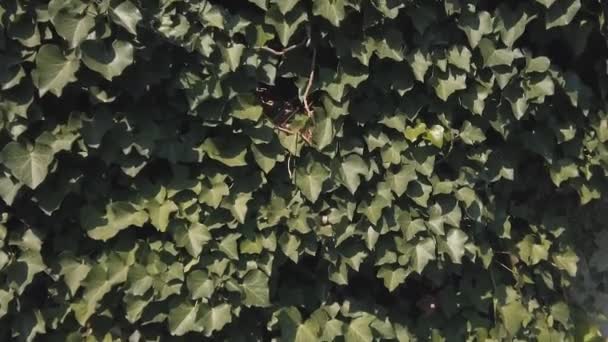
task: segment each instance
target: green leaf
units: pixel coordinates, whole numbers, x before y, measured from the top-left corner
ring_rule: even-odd
[[[359,156],[354,154],[351,154],[344,159],[344,160],[338,167],[338,173],[341,183],[345,185],[348,190],[353,194],[354,194],[359,186],[361,181],[359,176],[367,174],[368,171],[368,167],[364,160]]]
[[[120,76],[127,67],[133,63],[133,55],[134,49],[130,42],[116,40],[110,45],[103,41],[86,41],[81,45],[82,51],[82,61],[88,68],[99,73],[105,78],[110,81],[115,77]]]
[[[243,44],[232,44],[231,46],[227,47],[222,46],[220,49],[225,61],[226,61],[231,71],[236,71],[240,65],[243,54],[245,47]]]
[[[575,277],[577,274],[579,258],[578,255],[571,250],[568,250],[560,254],[552,254],[552,258],[554,263],[556,267],[567,272],[571,277]]]
[[[204,326],[205,335],[209,337],[216,331],[221,331],[225,325],[232,322],[231,306],[224,303],[209,309],[200,308],[202,309],[199,311],[203,311],[202,316],[198,323]]]
[[[552,166],[550,170],[550,175],[551,179],[558,188],[561,184],[561,183],[569,179],[579,177],[579,173],[577,165],[571,160],[566,159],[562,159]]]
[[[60,274],[63,275],[64,281],[68,287],[72,295],[75,295],[77,290],[79,288],[91,269],[91,266],[85,263],[76,260],[72,258],[65,257],[60,262],[60,268],[61,266]]]
[[[415,166],[410,164],[401,167],[401,169],[395,174],[389,171],[387,172],[386,176],[386,180],[392,191],[399,197],[403,195],[407,189],[409,182],[417,179],[418,177],[415,171]]]
[[[226,137],[207,138],[204,142],[201,148],[206,154],[209,157],[231,167],[242,166],[246,166],[247,164],[245,157],[247,153],[247,143],[241,139],[236,139],[230,140]]]
[[[405,269],[401,268],[393,268],[388,266],[384,266],[380,268],[376,276],[383,279],[385,287],[390,291],[388,292],[393,292],[398,286],[404,282],[408,275],[408,273]]]
[[[224,237],[218,246],[219,250],[225,254],[229,258],[233,260],[239,260],[239,255],[237,241],[242,235],[238,233],[234,233]]]
[[[344,339],[345,342],[371,342],[373,339],[372,331],[370,325],[374,319],[374,317],[370,315],[363,315],[363,316],[353,319],[347,327]]]
[[[0,153],[0,159],[5,166],[11,171],[12,175],[32,189],[36,188],[46,179],[48,172],[48,168],[53,160],[53,152],[51,148],[42,144],[36,144],[33,146],[24,146],[16,142],[9,142]]]
[[[301,241],[299,237],[293,234],[285,233],[281,235],[279,241],[279,245],[283,253],[295,263],[297,264],[299,259],[299,249],[301,245]]]
[[[524,6],[512,10],[507,6],[500,6],[499,11],[497,27],[500,32],[501,39],[506,46],[512,47],[518,38],[519,38],[524,34],[526,26],[529,22],[535,19],[537,15],[529,15]]]
[[[307,13],[301,10],[289,12],[286,16],[282,15],[279,10],[275,8],[271,8],[267,13],[266,11],[265,23],[274,27],[280,42],[285,47],[289,46],[289,42],[291,37],[297,30],[302,23],[308,20]]]
[[[462,73],[455,71],[450,70],[446,73],[438,73],[434,80],[434,87],[436,95],[443,101],[447,101],[448,97],[457,91],[460,90],[466,89],[466,75]]]
[[[523,326],[527,325],[527,323],[531,320],[532,316],[525,308],[520,301],[514,301],[500,308],[500,313],[506,329],[511,336],[515,336]]]
[[[210,241],[212,238],[207,227],[202,224],[197,222],[198,223],[192,223],[189,227],[184,224],[177,224],[172,230],[174,239],[177,246],[185,248],[193,258],[197,258],[201,253],[206,243]]]
[[[241,286],[244,294],[243,303],[248,307],[252,306],[263,307],[270,305],[269,298],[269,291],[268,284],[269,278],[261,270],[252,270],[246,275]]]
[[[471,145],[483,142],[486,138],[484,132],[479,128],[472,125],[470,121],[465,121],[461,127],[459,136],[465,144]]]
[[[136,209],[133,205],[127,202],[111,202],[105,206],[105,213],[100,211],[96,208],[89,206],[85,207],[81,212],[80,219],[82,226],[87,232],[88,236],[92,239],[106,241],[116,235],[122,230],[127,228],[132,225],[140,227],[148,221],[149,217],[144,211]]]
[[[470,72],[471,61],[472,53],[468,48],[464,47],[460,47],[454,46],[449,50],[448,55],[448,62],[453,65],[467,72]]]
[[[413,73],[416,80],[420,82],[424,82],[424,78],[427,71],[429,67],[433,65],[432,61],[428,53],[425,53],[420,50],[415,50],[415,52],[407,56],[407,60],[411,67]]]
[[[285,341],[309,342],[318,341],[321,328],[321,326],[326,318],[326,316],[323,312],[323,320],[315,319],[315,314],[305,322],[302,322],[302,318],[300,312],[294,307],[290,307],[281,311],[279,315],[279,322],[281,326],[281,334]]]
[[[516,245],[520,259],[529,265],[534,265],[538,263],[543,260],[548,260],[549,250],[552,243],[544,238],[541,239],[541,244],[535,243],[535,239],[533,235],[529,234]]]
[[[422,274],[422,272],[428,263],[436,258],[435,253],[436,244],[434,239],[430,238],[426,238],[420,242],[414,247],[414,251],[413,258],[414,268],[417,273]]]
[[[581,8],[581,4],[580,0],[558,0],[550,6],[546,14],[545,21],[545,25],[547,30],[556,27],[568,25],[573,19]]]
[[[446,238],[447,252],[450,256],[453,262],[457,264],[462,264],[462,258],[465,253],[465,244],[468,240],[468,236],[460,229],[451,229],[447,234]]]
[[[437,125],[433,125],[433,126],[429,128],[426,132],[425,137],[432,144],[438,148],[442,148],[443,147],[444,137],[444,132],[445,130],[443,126]]]
[[[556,0],[537,0],[535,1],[543,5],[547,8],[551,7],[552,5]]]
[[[129,0],[121,2],[117,7],[110,8],[111,12],[111,17],[114,23],[123,27],[129,32],[134,35],[136,35],[136,27],[138,23],[142,20],[142,15],[138,8]]]
[[[177,205],[172,201],[168,200],[161,204],[153,203],[149,204],[147,209],[149,214],[150,222],[157,230],[161,232],[165,232],[167,227],[169,223],[169,216],[174,212],[178,210]]]
[[[80,45],[87,37],[95,25],[95,17],[90,13],[88,11],[81,15],[75,15],[62,11],[60,11],[57,15],[52,18],[52,22],[58,34],[68,42],[70,48],[74,48]]]
[[[41,46],[36,56],[36,67],[32,72],[32,79],[39,92],[39,96],[42,96],[48,92],[52,93],[58,97],[62,95],[63,88],[68,84],[77,80],[75,74],[80,65],[78,59],[72,54],[66,56],[58,46],[49,44]]]
[[[273,0],[273,1],[279,9],[282,14],[285,14],[289,12],[296,6],[299,1],[297,0]]]
[[[263,113],[263,109],[262,106],[255,104],[253,97],[245,96],[239,96],[233,108],[232,115],[237,118],[243,120],[249,120],[254,122],[258,122]]]
[[[195,300],[205,298],[210,298],[213,294],[215,290],[215,283],[204,270],[196,270],[188,274],[186,282],[189,293],[192,300]]]
[[[209,182],[204,181],[199,195],[199,202],[204,203],[208,205],[213,208],[218,208],[223,198],[229,194],[229,190],[228,186],[224,181],[224,177],[217,176],[210,179]]]
[[[315,115],[315,125],[313,131],[312,138],[315,143],[318,150],[320,151],[331,144],[333,140],[334,136],[334,128],[333,123],[330,117],[325,116]]]
[[[515,55],[512,50],[506,49],[497,49],[492,41],[485,38],[480,41],[479,46],[480,51],[483,58],[485,67],[492,67],[502,65],[512,65]]]
[[[314,0],[313,5],[313,15],[320,16],[326,19],[334,26],[338,27],[345,16],[345,4],[344,0]]]
[[[196,324],[197,320],[197,316],[199,308],[196,302],[193,306],[190,302],[184,301],[184,302],[170,309],[168,317],[168,322],[169,330],[172,336],[182,336],[189,332],[196,331],[201,328]]]
[[[244,224],[248,210],[248,203],[252,198],[252,193],[239,193],[225,198],[222,203],[222,207],[223,207],[229,210],[237,221]]]
[[[296,169],[295,176],[295,182],[297,186],[302,192],[306,198],[312,202],[316,202],[321,192],[324,183],[329,177],[329,171],[320,164],[315,162],[312,162],[305,167],[300,167]]]
[[[480,11],[476,15],[472,14],[467,14],[463,16],[459,19],[458,24],[459,28],[464,31],[469,41],[469,43],[472,48],[476,48],[483,36],[488,34],[493,31],[493,21],[491,16],[488,12]]]
[[[106,294],[110,292],[113,287],[118,284],[123,283],[127,280],[128,271],[134,260],[133,256],[124,259],[117,254],[113,253],[106,258],[104,263],[100,263],[92,267],[83,283],[85,288],[81,300],[70,305],[74,313],[76,318],[80,325],[84,327],[88,320],[95,312],[98,302],[102,300]]]

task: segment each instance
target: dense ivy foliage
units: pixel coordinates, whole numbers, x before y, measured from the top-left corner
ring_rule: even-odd
[[[607,30],[608,5],[599,0],[95,0],[0,0],[0,340],[47,341],[334,341],[592,341],[600,339],[595,319],[608,270],[606,193],[608,189]]]

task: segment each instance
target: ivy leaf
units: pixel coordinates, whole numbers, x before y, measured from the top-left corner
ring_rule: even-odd
[[[220,204],[223,198],[229,194],[229,190],[228,186],[224,181],[223,177],[214,177],[209,181],[210,185],[206,182],[203,183],[199,197],[199,201],[208,205],[213,208],[217,208]]]
[[[556,27],[568,25],[573,19],[581,8],[581,4],[580,0],[558,0],[550,6],[546,14],[545,26],[547,30]]]
[[[560,254],[553,254],[552,257],[553,261],[558,268],[567,272],[571,277],[575,277],[577,273],[578,267],[579,258],[576,253],[575,254],[572,250],[568,250]]]
[[[329,171],[324,168],[320,163],[312,162],[305,167],[300,167],[296,169],[295,178],[295,183],[307,199],[314,203],[318,198],[321,192],[324,182],[329,178]]]
[[[268,284],[269,278],[261,270],[251,270],[245,277],[241,286],[244,294],[243,303],[248,307],[252,306],[263,307],[270,305],[269,298],[269,291]]]
[[[291,37],[302,23],[309,19],[305,11],[293,11],[284,16],[280,12],[278,9],[271,9],[266,13],[265,22],[274,27],[280,42],[284,47],[288,46]]]
[[[39,96],[42,96],[49,91],[58,97],[61,96],[63,89],[69,83],[76,81],[75,73],[79,68],[80,64],[74,55],[65,55],[57,45],[46,44],[39,49],[36,58],[36,67],[32,72],[32,79],[39,92]]]
[[[86,41],[81,45],[82,51],[82,61],[88,68],[101,74],[104,78],[111,81],[115,77],[120,76],[127,67],[133,63],[133,46],[128,42],[116,40],[110,45],[103,41]]]
[[[201,148],[206,154],[210,158],[218,161],[230,167],[243,166],[247,165],[245,158],[247,151],[247,147],[246,142],[240,139],[235,139],[231,141],[223,137],[221,138],[207,138],[204,142]]]
[[[354,194],[359,186],[361,181],[359,176],[367,174],[368,168],[366,164],[363,159],[359,155],[351,154],[345,158],[343,162],[338,166],[338,171],[339,177],[341,181],[352,194]]]
[[[559,187],[561,183],[569,179],[578,177],[579,173],[577,165],[571,160],[564,159],[559,161],[551,167],[550,171],[550,175],[551,179],[556,186]]]
[[[426,238],[420,242],[414,247],[414,251],[413,258],[414,268],[418,274],[422,274],[422,272],[428,263],[436,258],[435,254],[436,244],[434,239],[430,238]]]
[[[450,229],[446,237],[447,252],[450,256],[453,262],[457,264],[462,264],[462,258],[465,253],[465,244],[468,240],[468,236],[460,229]]]
[[[482,142],[486,139],[484,132],[478,127],[473,126],[470,121],[465,121],[461,127],[459,136],[465,144],[471,145]]]
[[[61,260],[60,263],[61,270],[60,273],[63,277],[66,284],[72,295],[76,295],[76,292],[91,269],[91,266],[85,263],[66,257]]]
[[[551,7],[552,5],[556,0],[537,0],[535,1],[541,4],[547,8]]]
[[[142,20],[142,15],[138,8],[130,1],[126,0],[128,1],[124,1],[117,6],[110,9],[111,17],[116,24],[121,26],[127,30],[130,34],[136,35],[136,27],[138,23]]]
[[[418,177],[416,173],[414,165],[409,164],[402,166],[398,173],[387,172],[386,180],[390,187],[393,192],[399,197],[403,195],[407,189],[409,182],[417,179]]]
[[[179,224],[174,227],[172,231],[173,232],[173,236],[177,246],[185,248],[193,258],[197,258],[201,253],[206,243],[210,241],[212,237],[207,227],[200,223],[192,223],[189,227],[184,224]]]
[[[285,340],[302,342],[313,341],[319,341],[319,333],[321,328],[318,322],[313,317],[305,322],[302,322],[302,318],[300,313],[296,307],[290,307],[280,312],[279,319],[281,326],[281,331],[282,335]]]
[[[345,5],[344,0],[314,0],[313,5],[313,15],[320,16],[326,19],[334,26],[338,27],[345,16]]]
[[[469,14],[462,16],[459,20],[458,25],[460,29],[464,31],[469,41],[469,43],[472,48],[476,48],[478,44],[484,35],[490,34],[493,30],[493,21],[491,16],[488,12],[482,11],[475,14]]]
[[[190,273],[189,272],[186,282],[192,301],[203,298],[210,298],[215,290],[215,283],[204,270],[196,270]]]
[[[158,231],[162,232],[166,231],[166,229],[169,223],[169,218],[170,214],[178,210],[177,205],[172,201],[168,200],[161,204],[153,203],[148,206],[148,210],[150,222]]]
[[[43,144],[39,144],[24,146],[16,142],[10,142],[4,147],[0,153],[0,159],[5,166],[11,171],[12,175],[32,189],[36,188],[46,179],[48,172],[48,168],[53,160],[53,152],[51,148]]]
[[[201,311],[204,311],[201,318],[198,323],[204,325],[205,335],[208,336],[212,336],[213,332],[222,330],[226,324],[232,322],[231,306],[225,303],[208,309],[201,309]]]
[[[275,0],[273,1],[279,9],[281,13],[285,15],[285,14],[289,12],[297,5],[298,1],[299,0]]]
[[[95,208],[90,206],[85,207],[81,212],[80,221],[87,233],[92,239],[106,241],[116,235],[122,230],[127,228],[132,225],[140,227],[148,221],[149,217],[145,212],[137,209],[131,204],[127,202],[112,202],[105,206],[105,213],[101,212]]]
[[[466,89],[466,75],[462,73],[455,71],[449,71],[446,73],[442,73],[438,75],[435,79],[434,86],[436,95],[443,101],[447,101],[448,97],[458,90]]]
[[[515,336],[522,327],[526,325],[531,320],[532,316],[525,308],[520,301],[514,301],[500,308],[500,313],[503,321],[507,330],[511,336]]]
[[[363,316],[353,319],[347,327],[344,339],[345,342],[371,342],[373,339],[372,331],[370,325],[374,319],[374,317],[370,315],[363,315]]]
[[[231,71],[236,71],[240,65],[243,54],[245,47],[243,44],[233,44],[227,47],[222,46],[220,49],[223,56]]]
[[[186,301],[185,301],[170,309],[168,317],[168,323],[170,332],[172,336],[182,336],[191,331],[196,331],[197,327],[196,322],[199,308],[197,302],[193,305]]]
[[[229,258],[233,260],[239,260],[239,255],[238,250],[237,241],[242,235],[238,233],[234,233],[224,237],[218,246],[219,250],[225,254]]]
[[[484,61],[484,66],[488,67],[492,67],[502,65],[511,65],[515,57],[513,51],[508,49],[497,49],[492,41],[485,38],[480,41],[479,46],[480,51]]]
[[[517,39],[522,36],[528,23],[536,18],[536,15],[529,15],[527,10],[523,7],[516,8],[515,10],[511,10],[508,6],[500,6],[499,9],[498,21],[497,26],[500,31],[501,39],[506,46],[512,47]]]
[[[95,25],[95,18],[91,14],[87,12],[81,15],[73,15],[64,11],[60,11],[57,15],[52,18],[52,22],[58,34],[68,42],[70,48],[74,48],[80,45],[87,37]]]
[[[384,266],[380,268],[376,276],[383,279],[385,287],[390,291],[388,292],[393,292],[398,286],[404,282],[408,275],[405,269],[401,268],[392,268],[388,266]]]

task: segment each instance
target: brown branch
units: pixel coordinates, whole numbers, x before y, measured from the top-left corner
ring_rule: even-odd
[[[308,101],[309,92],[310,92],[314,78],[315,71],[316,65],[316,56],[317,52],[316,48],[314,48],[312,58],[310,72],[307,85],[305,91],[303,95],[303,102],[306,112],[309,117],[313,117],[314,112],[310,109],[310,105]]]
[[[303,140],[310,145],[312,145],[312,143],[309,138],[305,136],[298,131],[295,131],[295,132],[284,127],[279,126],[275,126],[276,129],[287,134],[294,135],[294,134],[300,137],[302,137]]]
[[[265,46],[258,47],[258,49],[265,51],[277,56],[282,56],[286,54],[286,53],[304,45],[307,41],[302,41],[302,42],[289,46],[281,50],[276,50],[269,47]]]

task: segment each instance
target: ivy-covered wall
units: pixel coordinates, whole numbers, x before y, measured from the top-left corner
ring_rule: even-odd
[[[608,3],[598,0],[95,0],[0,0],[0,340],[34,341],[381,341],[599,341],[599,311],[607,301],[602,292],[608,281],[607,176],[608,158],[607,69]]]

